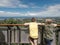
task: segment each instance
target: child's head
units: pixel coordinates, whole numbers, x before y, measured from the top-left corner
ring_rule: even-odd
[[[51,19],[47,19],[44,21],[48,24],[50,24],[54,21]]]
[[[36,20],[34,17],[30,20],[33,22],[37,21]]]

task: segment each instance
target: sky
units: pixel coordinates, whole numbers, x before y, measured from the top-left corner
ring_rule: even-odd
[[[31,16],[44,17],[60,17],[60,0],[0,0],[0,17],[14,17],[27,16]]]

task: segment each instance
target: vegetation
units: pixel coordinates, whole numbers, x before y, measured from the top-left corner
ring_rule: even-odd
[[[22,24],[26,22],[30,22],[32,20],[29,18],[20,19],[22,18],[19,19],[17,18],[6,18],[8,19],[0,20],[0,24]],[[56,21],[54,23],[60,24],[60,18],[52,18],[54,17],[50,18]],[[45,22],[45,19],[47,18],[37,18],[37,22]]]

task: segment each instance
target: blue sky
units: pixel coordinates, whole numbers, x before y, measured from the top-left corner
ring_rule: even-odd
[[[37,16],[40,17],[38,16],[43,17],[48,17],[46,16],[51,17],[53,17],[60,16],[60,0],[0,0],[0,17],[13,17],[17,16],[15,17],[24,16]]]

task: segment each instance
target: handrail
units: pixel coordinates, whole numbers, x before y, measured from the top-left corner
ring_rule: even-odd
[[[24,26],[24,24],[0,24],[0,26]]]
[[[60,27],[60,24],[57,24],[57,27]]]
[[[26,26],[23,24],[0,24],[0,26]],[[60,27],[60,24],[58,24],[56,25]]]

